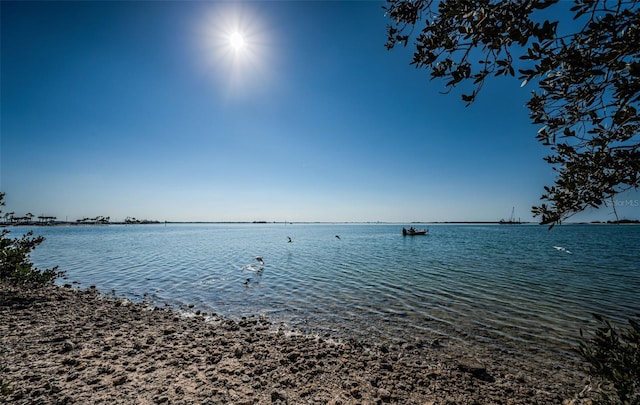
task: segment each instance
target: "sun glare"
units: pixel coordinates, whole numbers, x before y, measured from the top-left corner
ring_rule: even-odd
[[[273,58],[273,48],[268,30],[263,21],[246,3],[233,3],[234,7],[227,3],[220,2],[211,7],[210,12],[204,13],[200,27],[202,42],[202,53],[205,65],[225,86],[229,94],[239,95],[243,94],[250,89],[254,91],[269,82],[268,77],[270,73],[270,62]]]
[[[229,42],[231,47],[236,51],[240,51],[241,50],[245,47],[245,43],[244,36],[240,33],[236,31],[231,34],[229,38]]]

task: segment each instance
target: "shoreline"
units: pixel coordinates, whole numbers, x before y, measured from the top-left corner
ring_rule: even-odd
[[[366,222],[325,222],[303,221],[299,222],[273,221],[161,221],[148,221],[132,223],[124,222],[92,223],[82,223],[67,221],[54,221],[56,222],[44,223],[33,222],[25,223],[0,223],[0,228],[21,227],[33,227],[82,226],[137,225],[241,225],[323,225],[393,225],[402,226],[403,224],[418,225],[501,225],[505,226],[514,225],[548,226],[549,225],[543,225],[538,222],[518,222],[482,221],[439,221],[431,222],[427,221],[395,222],[370,221]],[[640,220],[630,220],[625,219],[618,221],[565,222],[554,226],[583,225],[636,225],[640,226]]]
[[[519,404],[553,404],[584,403],[578,396],[586,384],[560,364],[556,370],[537,370],[524,365],[512,373],[502,364],[500,356],[510,356],[507,352],[482,360],[453,346],[442,345],[438,340],[367,346],[354,339],[342,341],[294,333],[282,329],[261,317],[249,317],[236,320],[215,317],[208,322],[203,315],[182,313],[104,295],[92,288],[82,290],[57,285],[39,291],[0,285],[0,366],[3,384],[8,384],[11,393],[0,400],[18,404],[43,403],[137,403],[201,403],[362,404],[395,403],[424,405],[490,403]]]

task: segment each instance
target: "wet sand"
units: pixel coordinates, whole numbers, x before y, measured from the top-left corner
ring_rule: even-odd
[[[8,385],[9,395],[0,396],[0,403],[27,404],[369,404],[389,403],[410,404],[561,404],[590,402],[578,396],[585,384],[582,374],[560,365],[556,370],[541,370],[522,363],[514,372],[505,366],[500,356],[484,359],[434,340],[408,342],[396,345],[366,345],[354,340],[336,340],[291,333],[258,316],[234,320],[209,315],[181,313],[103,295],[94,289],[80,290],[64,287],[53,287],[40,290],[17,289],[0,284],[0,383]]]

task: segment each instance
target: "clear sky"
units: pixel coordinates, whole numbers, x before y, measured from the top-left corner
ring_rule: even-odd
[[[443,96],[444,83],[429,81],[427,72],[410,67],[410,49],[385,50],[387,20],[380,2],[174,2],[170,1],[76,2],[1,2],[1,109],[0,190],[7,192],[5,212],[42,214],[70,220],[101,215],[118,221],[128,217],[175,221],[493,221],[509,217],[514,206],[516,217],[532,221],[530,210],[553,179],[552,169],[541,159],[549,152],[534,139],[538,128],[530,124],[525,103],[532,91],[514,79],[489,80],[475,103],[466,109],[457,92]],[[575,217],[585,219],[614,219],[609,208]],[[640,218],[640,206],[619,206],[619,215]],[[620,197],[638,202],[638,193]]]

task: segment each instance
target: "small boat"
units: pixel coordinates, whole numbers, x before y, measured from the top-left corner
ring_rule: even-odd
[[[425,235],[428,233],[428,229],[417,230],[412,227],[408,229],[407,229],[403,227],[402,231],[402,235],[405,236],[410,236]]]

